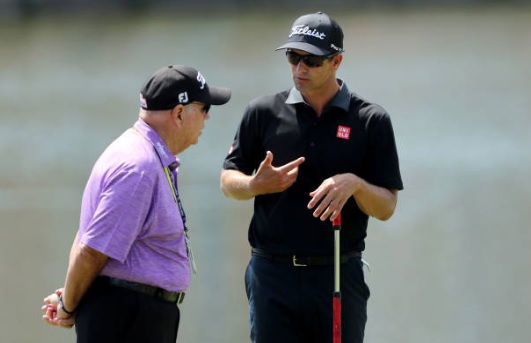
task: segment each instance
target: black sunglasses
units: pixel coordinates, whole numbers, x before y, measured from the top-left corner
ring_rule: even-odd
[[[306,55],[301,55],[290,50],[286,50],[286,55],[289,63],[293,65],[297,65],[300,63],[301,59],[305,65],[311,68],[315,67],[319,67],[323,65],[324,61],[332,58],[335,54],[324,56],[310,55],[312,54]]]

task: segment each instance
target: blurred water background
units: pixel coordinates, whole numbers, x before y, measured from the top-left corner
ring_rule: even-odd
[[[330,7],[299,4],[285,9],[259,6],[239,9],[235,0],[230,10],[212,9],[179,10],[179,5],[163,10],[46,12],[29,14],[4,0],[0,20],[0,150],[2,158],[0,173],[0,299],[0,343],[73,342],[75,332],[47,326],[41,320],[41,299],[63,283],[70,245],[77,229],[81,195],[93,163],[108,144],[136,120],[139,87],[154,70],[168,64],[190,64],[200,69],[210,84],[231,87],[234,95],[228,106],[214,107],[199,144],[182,153],[181,188],[200,268],[183,305],[178,342],[248,342],[247,309],[242,276],[250,254],[246,236],[253,203],[225,199],[218,189],[219,172],[246,104],[254,97],[292,87],[284,54],[272,51],[285,40],[292,21],[301,14],[322,10],[336,18],[344,29],[346,54],[338,74],[353,91],[385,107],[392,115],[406,190],[400,193],[397,211],[389,222],[370,221],[365,259],[372,265],[365,277],[372,291],[365,342],[443,343],[452,342],[472,343],[525,342],[531,341],[531,183],[529,179],[531,167],[531,6],[470,5],[466,7],[366,6]]]

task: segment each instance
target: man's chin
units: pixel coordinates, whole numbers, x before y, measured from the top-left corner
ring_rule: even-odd
[[[305,89],[306,89],[305,85],[299,82],[294,82],[294,84],[295,88],[299,91],[301,91]]]

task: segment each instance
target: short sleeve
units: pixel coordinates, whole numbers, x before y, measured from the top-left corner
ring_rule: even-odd
[[[126,259],[131,247],[141,231],[151,206],[154,184],[151,179],[142,173],[123,171],[111,176],[107,179],[99,196],[94,213],[86,228],[81,231],[80,241],[94,249],[106,255],[123,263]]]
[[[403,185],[399,168],[399,162],[393,129],[390,117],[384,109],[376,105],[372,110],[368,124],[369,142],[368,161],[367,168],[365,177],[367,181],[375,185],[389,189],[403,190]]]
[[[260,156],[259,145],[260,140],[259,133],[260,132],[256,108],[255,110],[250,104],[245,111],[243,117],[232,144],[229,153],[225,159],[223,165],[223,169],[229,169],[238,170],[248,175],[251,175],[257,167],[260,162],[257,156]]]

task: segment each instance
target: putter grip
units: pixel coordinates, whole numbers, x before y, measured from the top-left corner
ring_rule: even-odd
[[[333,221],[333,227],[338,227],[342,225],[341,220],[341,214],[339,214]]]
[[[333,343],[341,343],[341,299],[339,294],[335,294],[333,300]]]

